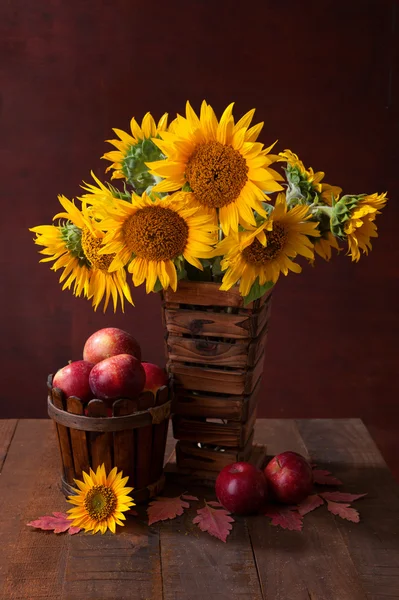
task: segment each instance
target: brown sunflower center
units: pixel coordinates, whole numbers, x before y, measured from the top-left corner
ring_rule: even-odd
[[[111,516],[117,507],[117,497],[112,489],[104,485],[95,485],[86,494],[84,501],[84,505],[91,518],[97,521],[103,520]]]
[[[248,167],[245,158],[231,146],[222,144],[216,141],[212,141],[199,145],[191,156],[186,166],[186,177],[195,196],[201,205],[214,208],[219,208],[234,202],[238,197],[247,180]]]
[[[107,271],[112,261],[116,254],[102,255],[98,254],[98,252],[102,246],[102,242],[101,238],[95,238],[87,227],[84,227],[82,231],[81,243],[83,251],[87,259],[91,264],[92,267],[103,271]]]
[[[262,264],[277,257],[280,253],[285,244],[287,237],[286,232],[282,224],[274,223],[272,232],[267,232],[267,245],[263,246],[256,237],[251,245],[250,245],[243,250],[242,254],[247,263],[258,265]]]
[[[147,206],[139,210],[128,218],[123,225],[122,230],[126,245],[136,256],[151,261],[156,261],[171,260],[182,254],[187,243],[189,230],[187,223],[178,213],[171,209],[158,206]]]

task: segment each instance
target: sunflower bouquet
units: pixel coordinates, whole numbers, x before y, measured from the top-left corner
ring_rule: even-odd
[[[112,299],[114,311],[126,301],[133,304],[130,282],[135,286],[145,285],[147,293],[176,288],[180,279],[219,282],[221,291],[237,285],[246,304],[260,297],[277,282],[280,274],[301,273],[297,259],[301,256],[313,263],[316,254],[326,260],[345,243],[350,258],[355,261],[371,249],[370,239],[377,236],[375,219],[387,202],[386,194],[342,194],[342,188],[324,182],[324,173],[306,167],[296,154],[288,150],[272,154],[275,143],[266,148],[258,139],[264,123],[251,125],[255,110],[250,110],[235,123],[232,103],[225,109],[219,121],[210,105],[203,101],[199,117],[187,101],[185,117],[179,115],[168,124],[168,115],[164,114],[157,124],[148,112],[140,124],[133,118],[130,124],[131,134],[114,128],[117,139],[109,140],[114,148],[101,157],[111,162],[106,171],[112,171],[111,181],[119,180],[120,186],[101,181],[92,173],[93,182],[82,184],[83,193],[76,203],[61,195],[59,201],[63,210],[54,216],[55,224],[33,227],[35,243],[42,246],[43,262],[53,261],[52,270],[62,269],[60,280],[63,289],[71,289],[75,296],[85,296],[96,310],[103,301],[104,312]]]

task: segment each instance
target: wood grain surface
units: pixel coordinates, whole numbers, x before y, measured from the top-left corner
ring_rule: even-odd
[[[303,533],[284,531],[270,525],[269,520],[262,516],[238,517],[226,544],[202,532],[191,521],[203,498],[213,499],[212,489],[193,488],[188,491],[201,499],[199,504],[193,501],[190,510],[175,520],[146,527],[142,508],[138,517],[128,519],[126,526],[115,535],[80,534],[73,536],[36,531],[26,526],[28,521],[55,510],[65,511],[67,505],[59,488],[58,475],[59,461],[55,431],[50,420],[0,421],[1,431],[15,431],[6,455],[0,481],[0,526],[2,545],[0,556],[0,598],[6,600],[44,599],[49,600],[124,600],[129,598],[140,600],[243,600],[382,600],[398,597],[399,565],[399,489],[361,420],[258,420],[256,430],[256,442],[267,443],[270,455],[289,449],[300,452],[344,481],[344,491],[369,493],[357,505],[362,521],[356,525],[335,517],[322,508],[305,516]],[[183,490],[170,483],[164,494],[171,496],[180,494]],[[169,436],[168,453],[174,441]]]

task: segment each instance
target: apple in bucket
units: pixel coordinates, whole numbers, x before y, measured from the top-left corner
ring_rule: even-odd
[[[303,500],[311,493],[313,485],[313,476],[312,469],[308,461],[301,455],[292,451],[286,451],[276,456],[269,462],[264,471],[271,493],[277,501],[287,504],[298,504]]]
[[[105,359],[95,364],[91,371],[89,379],[91,389],[96,398],[106,401],[113,401],[121,398],[134,399],[143,391],[146,379],[146,375],[143,367],[140,361],[130,354],[120,354]]]
[[[141,362],[141,349],[139,344],[131,334],[118,328],[109,327],[98,330],[89,337],[85,343],[83,351],[83,359],[94,364],[110,357],[122,354],[128,354],[133,356]]]
[[[53,379],[52,386],[55,388],[59,388],[64,393],[66,397],[75,396],[86,402],[94,398],[89,381],[90,374],[94,365],[91,363],[84,360],[75,361],[58,370]]]
[[[168,378],[165,370],[156,365],[152,363],[147,362],[143,362],[142,365],[144,369],[146,377],[144,391],[150,391],[156,394],[157,390],[161,387],[167,385],[168,381]]]

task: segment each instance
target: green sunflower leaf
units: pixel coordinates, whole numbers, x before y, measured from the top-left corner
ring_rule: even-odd
[[[163,290],[163,287],[159,279],[158,277],[154,286],[153,292],[159,292]]]
[[[250,303],[262,297],[268,290],[274,286],[273,282],[269,281],[262,285],[259,284],[259,278],[257,278],[252,286],[248,295],[244,297],[244,306],[246,306]]]

